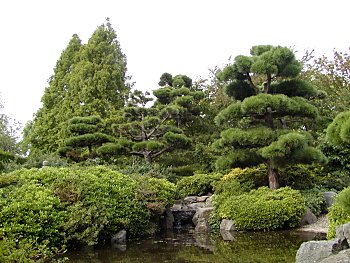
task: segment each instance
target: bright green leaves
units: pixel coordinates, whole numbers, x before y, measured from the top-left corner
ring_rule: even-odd
[[[350,145],[350,111],[346,111],[337,115],[331,124],[328,126],[327,131],[327,140],[331,143],[335,145],[344,145],[342,144]]]
[[[82,45],[81,41],[77,35],[73,36],[67,47],[62,53],[56,64],[54,75],[50,77],[49,84],[42,98],[43,106],[37,113],[32,127],[27,136],[27,140],[31,145],[31,152],[39,151],[48,152],[55,152],[58,148],[63,146],[64,142],[68,135],[67,132],[68,120],[76,116],[85,116],[98,115],[104,118],[111,118],[120,108],[124,106],[130,87],[126,83],[126,57],[122,52],[118,41],[116,33],[108,22],[97,28],[89,40],[87,44]]]

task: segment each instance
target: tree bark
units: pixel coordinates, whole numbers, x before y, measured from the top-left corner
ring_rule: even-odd
[[[148,164],[146,165],[151,164],[151,155],[149,151],[144,151],[144,154],[143,152],[145,163]]]
[[[272,165],[272,161],[270,160],[267,162],[268,174],[269,188],[274,190],[279,188],[280,187],[279,182],[279,175],[277,169]]]

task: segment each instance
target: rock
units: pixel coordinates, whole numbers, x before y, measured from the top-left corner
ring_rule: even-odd
[[[214,206],[213,202],[212,201],[212,197],[214,196],[208,196],[210,197],[206,199],[206,206]]]
[[[341,251],[337,254],[332,255],[321,261],[319,262],[322,263],[349,263],[350,261],[350,249],[345,250]]]
[[[220,227],[220,231],[232,231],[236,229],[233,221],[232,220],[224,219],[221,222]]]
[[[197,225],[198,221],[200,218],[204,218],[208,221],[211,213],[214,209],[214,207],[201,207],[203,208],[198,208],[192,219],[192,223],[193,222],[195,226]]]
[[[112,236],[111,241],[112,244],[122,244],[126,242],[126,230],[122,229],[124,230],[121,230],[117,233]]]
[[[234,237],[231,231],[224,230],[220,230],[220,232],[221,236],[224,241],[234,241]]]
[[[335,253],[334,248],[338,246],[339,244],[337,240],[333,239],[334,240],[320,241],[310,241],[302,243],[302,244],[297,252],[296,257],[296,263],[304,263],[319,262],[327,258]]]
[[[203,202],[199,202],[201,203],[192,203],[187,205],[188,207],[193,209],[196,210],[199,208],[201,208],[205,206],[205,203]]]
[[[332,191],[328,191],[330,192],[324,192],[324,196],[326,204],[326,208],[327,208],[331,207],[334,203],[335,202],[334,198],[337,194],[334,192]]]
[[[204,218],[199,218],[197,224],[195,228],[195,232],[198,233],[206,233],[210,232],[210,227],[208,221]]]
[[[185,204],[196,203],[197,201],[197,196],[188,196],[183,199],[184,203]]]
[[[317,222],[317,217],[314,215],[309,207],[306,207],[306,209],[304,213],[301,218],[300,223],[299,225],[302,226],[312,224]]]
[[[349,248],[350,238],[350,222],[345,224],[344,224],[337,227],[336,230],[336,237],[341,241],[345,240],[346,241],[348,245],[343,249]]]
[[[200,196],[198,197],[197,198],[197,202],[206,202],[206,200],[210,197],[208,196]]]

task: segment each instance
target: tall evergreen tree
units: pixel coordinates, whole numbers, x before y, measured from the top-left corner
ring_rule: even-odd
[[[72,118],[78,116],[84,117],[88,116],[97,115],[104,119],[113,116],[124,104],[130,87],[126,84],[126,57],[122,52],[115,32],[108,20],[107,23],[102,25],[97,28],[89,40],[87,44],[83,45],[77,35],[74,35],[67,47],[62,53],[56,65],[53,76],[49,79],[49,86],[46,90],[42,98],[43,105],[36,115],[27,136],[25,140],[30,142],[31,147],[31,151],[53,152],[63,145],[65,140],[68,136],[68,121]]]
[[[324,159],[323,154],[312,146],[312,138],[305,129],[306,120],[317,118],[317,109],[307,101],[318,95],[317,90],[308,83],[297,78],[303,66],[296,59],[293,51],[288,48],[277,46],[254,46],[251,50],[251,56],[237,56],[233,64],[226,67],[222,72],[220,77],[228,83],[225,88],[226,93],[234,98],[234,102],[216,116],[216,123],[226,128],[221,133],[220,139],[215,142],[215,147],[220,150],[222,157],[217,160],[217,167],[224,168],[253,165],[264,162],[268,168],[269,187],[275,189],[279,187],[279,177],[278,168],[288,164],[301,163],[309,163],[315,161],[320,161]]]
[[[67,97],[68,92],[71,88],[69,83],[73,68],[78,61],[79,52],[82,47],[80,38],[75,33],[72,37],[66,49],[61,54],[54,69],[54,73],[49,80],[49,85],[45,90],[41,100],[42,102],[42,107],[37,112],[33,121],[30,126],[30,130],[27,130],[24,138],[30,145],[31,151],[38,151],[50,152],[56,150],[59,145],[62,145],[66,133],[65,124],[65,110],[63,106]]]

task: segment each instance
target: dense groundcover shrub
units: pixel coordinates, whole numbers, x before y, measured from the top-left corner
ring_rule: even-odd
[[[140,187],[137,181],[127,176],[103,167],[80,167],[61,168],[47,167],[42,169],[20,170],[7,174],[0,174],[0,262],[27,262],[44,260],[61,251],[65,250],[67,246],[93,244],[110,238],[111,234],[123,228],[127,230],[129,236],[141,234],[148,222],[151,212],[147,207],[147,202],[139,197]],[[163,182],[159,183],[154,182],[148,185],[158,185],[159,190]],[[160,196],[168,196],[167,189]]]
[[[196,174],[192,176],[188,176],[181,179],[177,182],[177,193],[179,197],[183,197],[191,195],[201,195],[206,194],[213,191],[213,183],[219,181],[222,176],[222,174],[217,173],[214,173],[210,174]]]
[[[344,189],[336,196],[335,201],[335,203],[329,208],[329,212],[327,216],[328,216],[330,225],[329,226],[329,230],[327,234],[327,238],[334,238],[336,233],[336,227],[343,224],[350,222],[350,187],[348,187]]]
[[[239,193],[231,192],[230,196],[227,190],[217,195],[214,199],[217,211],[216,212],[220,217],[233,220],[237,229],[244,230],[271,230],[283,228],[288,228],[297,226],[303,213],[305,210],[305,202],[299,191],[287,187],[276,190],[272,190],[266,187],[262,187],[256,190],[252,190],[248,193]]]

